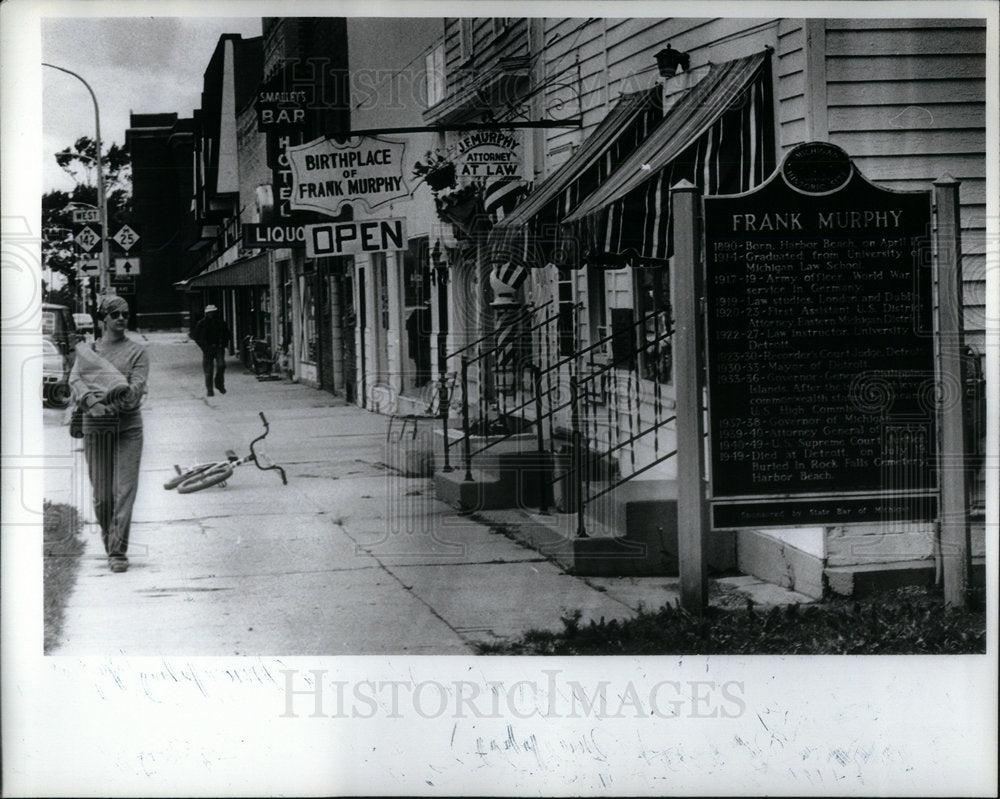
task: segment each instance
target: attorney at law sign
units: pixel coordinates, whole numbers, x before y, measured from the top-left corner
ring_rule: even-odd
[[[290,206],[292,210],[313,211],[336,217],[344,204],[364,203],[370,211],[395,199],[408,196],[409,192],[403,177],[403,159],[405,143],[374,137],[357,137],[344,144],[321,138],[305,144],[286,148],[292,171],[292,188]]]

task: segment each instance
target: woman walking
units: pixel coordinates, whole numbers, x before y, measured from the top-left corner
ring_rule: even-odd
[[[84,450],[94,497],[94,506],[110,568],[113,572],[122,572],[128,568],[127,552],[132,510],[136,494],[143,441],[143,434],[140,404],[145,393],[149,369],[148,357],[144,348],[125,335],[130,307],[122,298],[115,296],[106,299],[99,310],[98,319],[104,335],[93,345],[79,344],[70,380],[75,399],[84,410]]]

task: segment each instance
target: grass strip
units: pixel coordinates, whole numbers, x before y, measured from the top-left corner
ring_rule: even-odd
[[[596,621],[581,625],[579,610],[562,618],[563,630],[558,632],[531,630],[517,640],[479,644],[478,654],[523,655],[630,655],[697,654],[746,655],[867,654],[973,654],[986,652],[985,612],[978,601],[970,611],[946,609],[939,591],[908,586],[860,600],[838,598],[822,603],[758,609],[749,602],[737,609],[710,608],[699,618],[672,604],[653,611],[642,611],[628,620]]]
[[[84,543],[82,536],[82,519],[76,508],[70,505],[52,502],[45,500],[43,504],[44,626],[44,653],[49,654],[58,643],[64,618],[66,603],[75,584]]]

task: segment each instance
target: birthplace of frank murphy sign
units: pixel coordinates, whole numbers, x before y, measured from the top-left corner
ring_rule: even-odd
[[[301,145],[286,148],[292,172],[291,210],[312,211],[337,217],[343,205],[363,202],[369,211],[395,199],[408,196],[409,190],[403,178],[403,158],[406,144],[375,137],[356,137],[343,144],[323,138]]]

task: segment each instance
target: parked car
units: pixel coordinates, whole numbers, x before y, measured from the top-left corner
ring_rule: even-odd
[[[80,334],[93,334],[95,331],[95,327],[93,319],[89,313],[73,313],[72,316],[76,327],[76,331]]]
[[[63,356],[70,356],[81,337],[77,332],[73,316],[69,309],[65,306],[47,303],[42,303],[42,337],[51,341]]]
[[[43,403],[51,407],[64,408],[68,406],[71,398],[71,390],[69,384],[69,369],[66,357],[59,350],[53,342],[47,338],[43,338],[42,342],[43,352],[43,364],[42,391]]]

